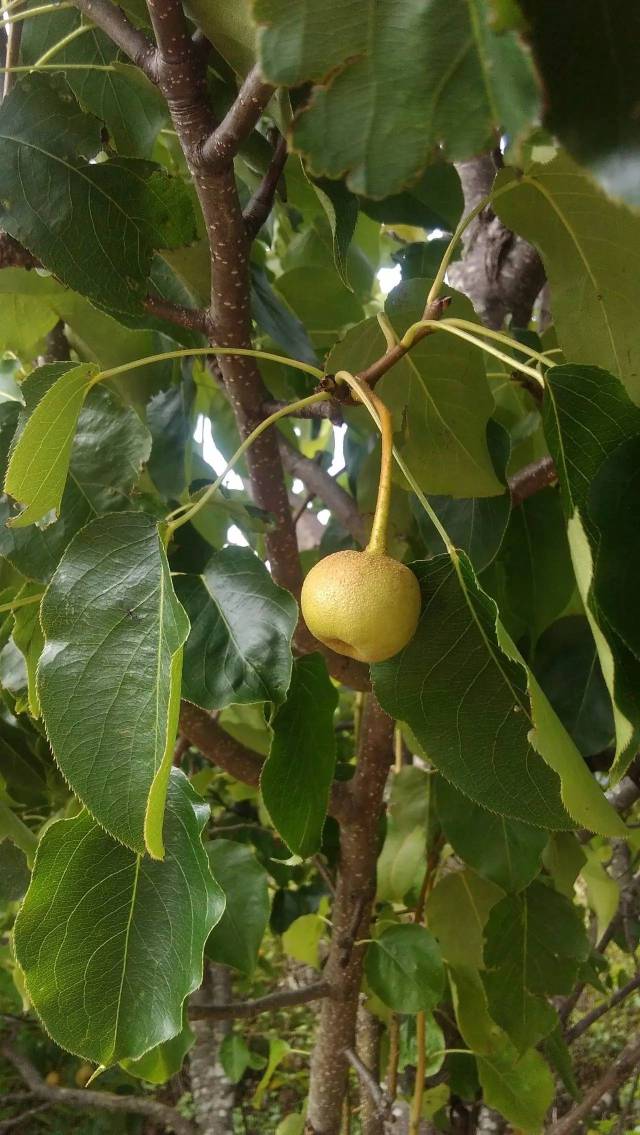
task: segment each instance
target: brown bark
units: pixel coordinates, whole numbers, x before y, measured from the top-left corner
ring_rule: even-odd
[[[216,999],[223,1001],[229,1000],[231,995],[231,974],[226,967],[209,963],[206,968],[203,986],[191,997],[190,1006],[194,1008],[190,1015],[191,1026],[196,1037],[194,1045],[189,1055],[189,1070],[195,1117],[201,1135],[233,1135],[234,1085],[229,1081],[219,1060],[220,1046],[231,1027],[228,1019],[203,1019],[198,1016],[198,1007],[207,1000]]]
[[[375,891],[376,866],[378,853],[378,827],[387,775],[393,756],[393,723],[371,694],[367,699],[363,716],[356,773],[349,786],[355,812],[350,823],[341,827],[340,863],[332,915],[333,932],[328,957],[323,976],[331,988],[331,997],[323,1001],[316,1042],[312,1056],[307,1126],[308,1135],[339,1135],[343,1100],[347,1084],[348,1064],[344,1049],[353,1049],[365,947],[356,943],[368,936]]]
[[[379,1084],[380,1076],[380,1047],[382,1028],[382,1022],[370,1013],[364,1005],[359,1005],[357,1019],[357,1054],[371,1078],[371,1084],[361,1081],[360,1096],[361,1100],[360,1117],[362,1135],[385,1135],[386,1124],[385,1119],[391,1115],[391,1101],[385,1097]]]

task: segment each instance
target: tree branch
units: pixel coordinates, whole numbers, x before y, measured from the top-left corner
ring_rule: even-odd
[[[307,419],[330,419],[334,424],[342,425],[344,421],[341,406],[331,400],[309,405],[290,416],[294,418]],[[265,417],[283,408],[287,403],[276,399],[267,399],[263,404],[263,410]]]
[[[0,231],[0,269],[16,267],[23,268],[28,270],[42,266],[40,261],[26,248],[5,231]]]
[[[370,1070],[351,1048],[346,1048],[344,1054],[348,1062],[355,1070],[362,1085],[373,1102],[379,1117],[383,1119],[390,1118],[392,1105],[391,1101],[382,1089]]]
[[[360,513],[354,499],[319,465],[282,439],[280,443],[280,452],[285,469],[302,481],[306,488],[313,492],[325,503],[349,534],[363,547],[368,539],[368,527]]]
[[[231,107],[221,122],[201,146],[200,151],[200,159],[204,166],[215,172],[227,167],[237,153],[242,143],[253,131],[274,91],[274,87],[263,79],[257,65],[251,70],[244,81]]]
[[[143,72],[152,82],[157,83],[157,54],[154,46],[143,31],[135,27],[128,18],[122,8],[108,0],[74,0],[75,6],[111,39]]]
[[[195,1127],[176,1110],[156,1101],[141,1096],[127,1095],[119,1095],[109,1092],[100,1092],[87,1089],[73,1089],[49,1085],[41,1077],[34,1065],[20,1052],[6,1043],[0,1050],[5,1059],[12,1064],[32,1092],[34,1096],[54,1104],[83,1109],[97,1109],[109,1111],[140,1114],[154,1120],[165,1128],[171,1129],[179,1135],[196,1135]]]
[[[565,1036],[566,1042],[570,1044],[590,1028],[592,1024],[625,1000],[636,990],[640,988],[640,974],[636,974],[628,983],[613,994],[609,999],[586,1014],[571,1028],[567,1032]]]
[[[242,1018],[252,1018],[263,1013],[312,1002],[330,996],[330,988],[327,982],[321,980],[296,989],[277,990],[254,1000],[231,1002],[224,1004],[196,1006],[190,1009],[188,1017],[192,1020],[212,1019],[219,1020]]]
[[[168,301],[156,295],[151,294],[146,297],[144,304],[145,310],[149,313],[167,321],[183,327],[189,330],[197,331],[206,336],[213,336],[213,330],[208,310],[190,308]]]
[[[512,503],[514,507],[520,504],[526,499],[534,495],[557,481],[557,474],[552,457],[544,457],[537,461],[525,466],[510,478],[508,483],[511,494]]]
[[[570,1135],[589,1114],[603,1096],[621,1085],[634,1071],[640,1061],[640,1040],[637,1035],[622,1051],[603,1076],[599,1078],[590,1090],[584,1095],[583,1099],[555,1124],[548,1128],[547,1135]]]
[[[279,135],[270,164],[260,184],[252,196],[244,210],[243,215],[246,233],[251,238],[255,237],[268,218],[273,207],[277,190],[287,159],[287,146],[286,139]]]

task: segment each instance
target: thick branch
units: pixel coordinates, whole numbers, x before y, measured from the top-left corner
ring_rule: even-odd
[[[586,1031],[599,1019],[629,997],[634,991],[640,988],[640,974],[636,974],[629,982],[618,990],[609,999],[586,1014],[571,1028],[567,1032],[565,1038],[567,1043],[571,1043],[579,1037]]]
[[[82,12],[116,44],[143,72],[153,83],[157,82],[156,58],[156,50],[143,31],[135,27],[127,17],[122,8],[108,0],[74,0],[75,6]]]
[[[328,997],[331,989],[326,981],[319,981],[312,984],[295,989],[278,990],[254,1000],[233,1002],[225,1004],[196,1006],[190,1009],[189,1016],[191,1020],[208,1019],[219,1020],[241,1018],[252,1018],[266,1012],[308,1003]]]
[[[600,1077],[579,1103],[555,1124],[548,1128],[547,1135],[570,1135],[590,1113],[604,1095],[614,1090],[627,1080],[637,1067],[640,1060],[640,1039],[637,1035],[620,1054],[604,1075]]]
[[[368,528],[358,509],[356,502],[325,470],[314,461],[306,457],[283,439],[280,443],[280,451],[283,463],[288,472],[300,479],[307,489],[315,493],[326,505],[345,529],[359,543],[364,546],[368,539]]]
[[[264,177],[245,208],[243,214],[246,232],[250,238],[255,237],[268,218],[273,207],[278,185],[287,160],[287,146],[285,138],[280,136],[275,147],[273,156]]]
[[[516,506],[543,489],[557,482],[557,474],[552,457],[544,457],[539,460],[526,466],[521,469],[509,479],[509,486],[513,505]]]
[[[133,1113],[142,1115],[154,1120],[163,1127],[174,1131],[179,1135],[197,1135],[194,1126],[174,1109],[149,1098],[131,1095],[119,1095],[109,1092],[99,1092],[86,1089],[73,1089],[49,1085],[40,1076],[36,1068],[21,1052],[5,1043],[0,1051],[18,1072],[33,1094],[39,1098],[57,1105],[69,1106],[78,1109],[98,1109],[113,1112]]]
[[[222,121],[202,145],[200,156],[204,165],[214,171],[218,171],[228,166],[237,153],[242,143],[253,131],[273,93],[274,87],[263,79],[257,66],[254,66],[243,83],[234,102]]]

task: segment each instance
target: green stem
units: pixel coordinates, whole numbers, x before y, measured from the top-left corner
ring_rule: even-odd
[[[392,483],[393,434],[391,414],[385,404],[366,384],[344,369],[335,374],[336,381],[346,383],[368,410],[381,434],[381,463],[377,502],[370,538],[365,551],[372,554],[384,555],[386,550]]]
[[[17,599],[5,604],[0,604],[0,612],[12,611],[16,609],[41,600],[44,596],[44,592],[35,595]]]
[[[188,505],[183,505],[167,516],[166,544],[177,529],[191,520],[207,503],[216,493],[227,475],[250,446],[263,432],[280,419],[318,402],[330,399],[330,394],[323,392],[314,394],[289,404],[275,412],[260,423],[245,439],[235,452],[222,472],[195,503]]]
[[[45,14],[74,7],[76,6],[68,0],[60,0],[60,2],[41,5],[35,7],[3,18],[3,24],[10,24],[25,20],[37,15]]]
[[[99,373],[93,379],[91,385],[114,377],[132,370],[166,360],[189,357],[226,355],[239,356],[247,356],[277,362],[309,374],[319,380],[324,377],[323,372],[318,368],[306,363],[273,353],[245,348],[213,346],[204,348],[181,349],[140,358]]]
[[[34,834],[12,810],[4,803],[0,801],[0,838],[8,837],[26,856],[29,866],[32,866],[38,842],[37,838]]]
[[[532,378],[544,389],[545,383],[539,372],[532,368],[484,342],[475,336],[456,326],[450,320],[438,320],[424,319],[410,326],[403,336],[401,342],[406,349],[410,348],[416,333],[419,329],[427,327],[435,331],[444,331],[454,335],[472,344],[482,350],[498,358],[512,369],[516,369]],[[508,340],[510,346],[513,346],[513,340]]]
[[[82,24],[71,31],[59,41],[48,49],[37,59],[33,65],[34,69],[42,66],[48,62],[51,58],[73,41],[92,29],[92,25],[86,24]]]
[[[26,66],[0,67],[0,73],[31,73],[35,71],[76,71],[74,70],[109,72],[116,70],[112,65],[63,63],[57,64],[52,64],[47,64],[37,67],[33,65]]]
[[[446,273],[458,244],[463,234],[469,225],[479,214],[486,207],[505,192],[509,191],[512,187],[511,183],[482,198],[468,214],[462,218],[455,230],[444,253],[427,299],[425,311],[438,297],[445,279]]]
[[[546,367],[552,365],[544,353],[536,351],[529,346],[516,340],[504,333],[476,324],[471,321],[457,318],[447,318],[440,323],[456,327],[473,332],[477,335],[492,339],[503,344],[533,360],[534,359]]]

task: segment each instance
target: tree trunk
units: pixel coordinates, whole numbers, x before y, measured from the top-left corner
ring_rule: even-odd
[[[196,1040],[189,1057],[189,1070],[196,1122],[201,1135],[233,1135],[234,1086],[228,1079],[218,1059],[220,1046],[231,1027],[229,1020],[193,1020],[191,1026],[196,1036]],[[205,978],[201,987],[191,1000],[194,1005],[227,1002],[231,1000],[231,974],[226,967],[209,963],[205,971]]]

